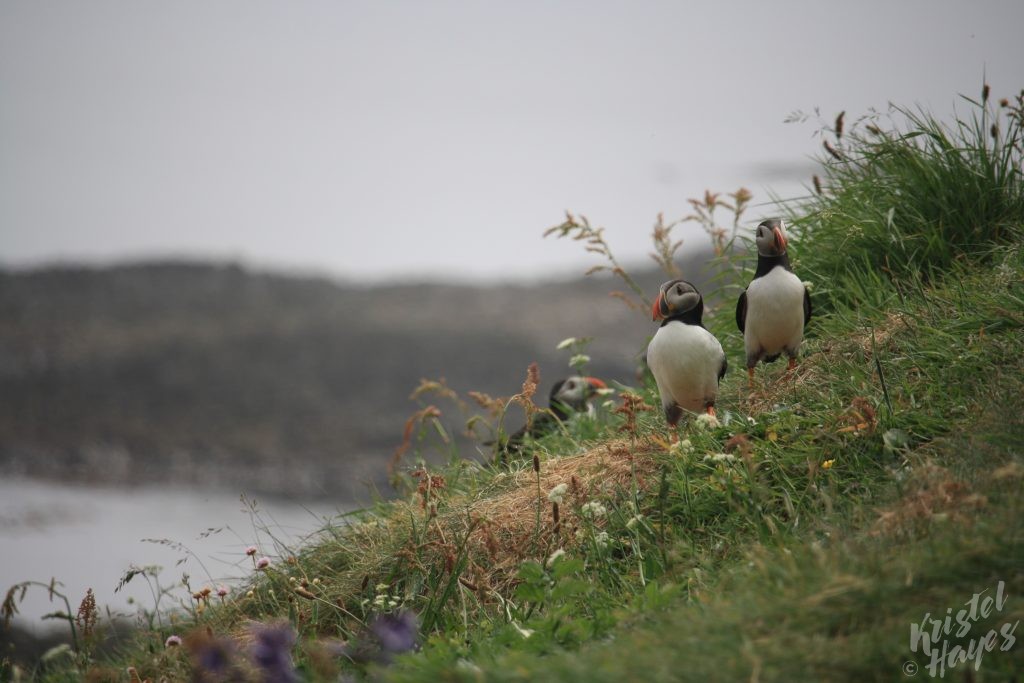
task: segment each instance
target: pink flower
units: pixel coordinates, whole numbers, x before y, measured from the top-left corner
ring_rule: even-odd
[[[219,585],[216,592],[217,595],[222,598],[228,594],[229,590],[225,585]]]
[[[264,569],[270,566],[271,562],[268,557],[261,557],[256,561],[256,565],[257,569]]]
[[[251,546],[247,547],[245,552],[247,556],[253,556],[257,553],[257,549],[256,546]]]
[[[165,647],[167,648],[180,646],[183,640],[177,635],[171,635],[166,639],[165,643]]]

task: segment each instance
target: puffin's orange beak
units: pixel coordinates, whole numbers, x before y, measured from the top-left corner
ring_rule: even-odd
[[[773,230],[774,235],[775,245],[777,249],[780,254],[786,251],[787,245],[786,239],[779,227],[775,227]]]
[[[595,389],[604,389],[608,386],[601,380],[595,377],[585,377],[586,381]]]
[[[655,321],[662,319],[661,307],[662,303],[662,295],[660,291],[652,306],[652,320]]]

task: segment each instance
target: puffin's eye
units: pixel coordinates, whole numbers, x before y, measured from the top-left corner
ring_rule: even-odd
[[[566,387],[571,390],[575,388],[575,382],[571,381],[566,383]]]

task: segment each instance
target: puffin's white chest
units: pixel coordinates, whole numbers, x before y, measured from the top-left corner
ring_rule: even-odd
[[[766,275],[752,281],[746,291],[747,306],[744,338],[747,351],[762,349],[769,355],[778,354],[786,348],[796,352],[802,339],[804,323],[804,285],[796,275],[781,266],[777,266]]]
[[[724,360],[724,352],[719,342],[712,334],[702,327],[675,321],[661,327],[648,345],[647,362],[655,378],[663,404],[675,403],[687,410],[699,412],[716,399],[718,387],[718,376]]]

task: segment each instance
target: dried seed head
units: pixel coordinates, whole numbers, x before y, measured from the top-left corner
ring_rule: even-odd
[[[843,132],[845,111],[841,111],[838,115],[835,121],[835,133],[837,140],[841,139]]]
[[[826,150],[831,156],[837,160],[841,161],[843,158],[839,151],[829,143],[828,140],[823,141],[823,145]]]
[[[533,466],[534,472],[539,474],[540,470],[540,460],[537,454],[533,454]]]
[[[994,139],[998,139],[999,130],[997,124],[992,124],[990,131],[991,137]]]
[[[818,195],[822,195],[823,194],[821,182],[819,176],[815,173],[812,178],[815,190]]]
[[[984,83],[982,91],[982,103],[986,103],[988,99],[990,91],[990,86],[986,83]]]
[[[1001,107],[1005,107],[1004,108],[1009,106],[1009,102],[1007,98],[1002,98],[999,103]]]

